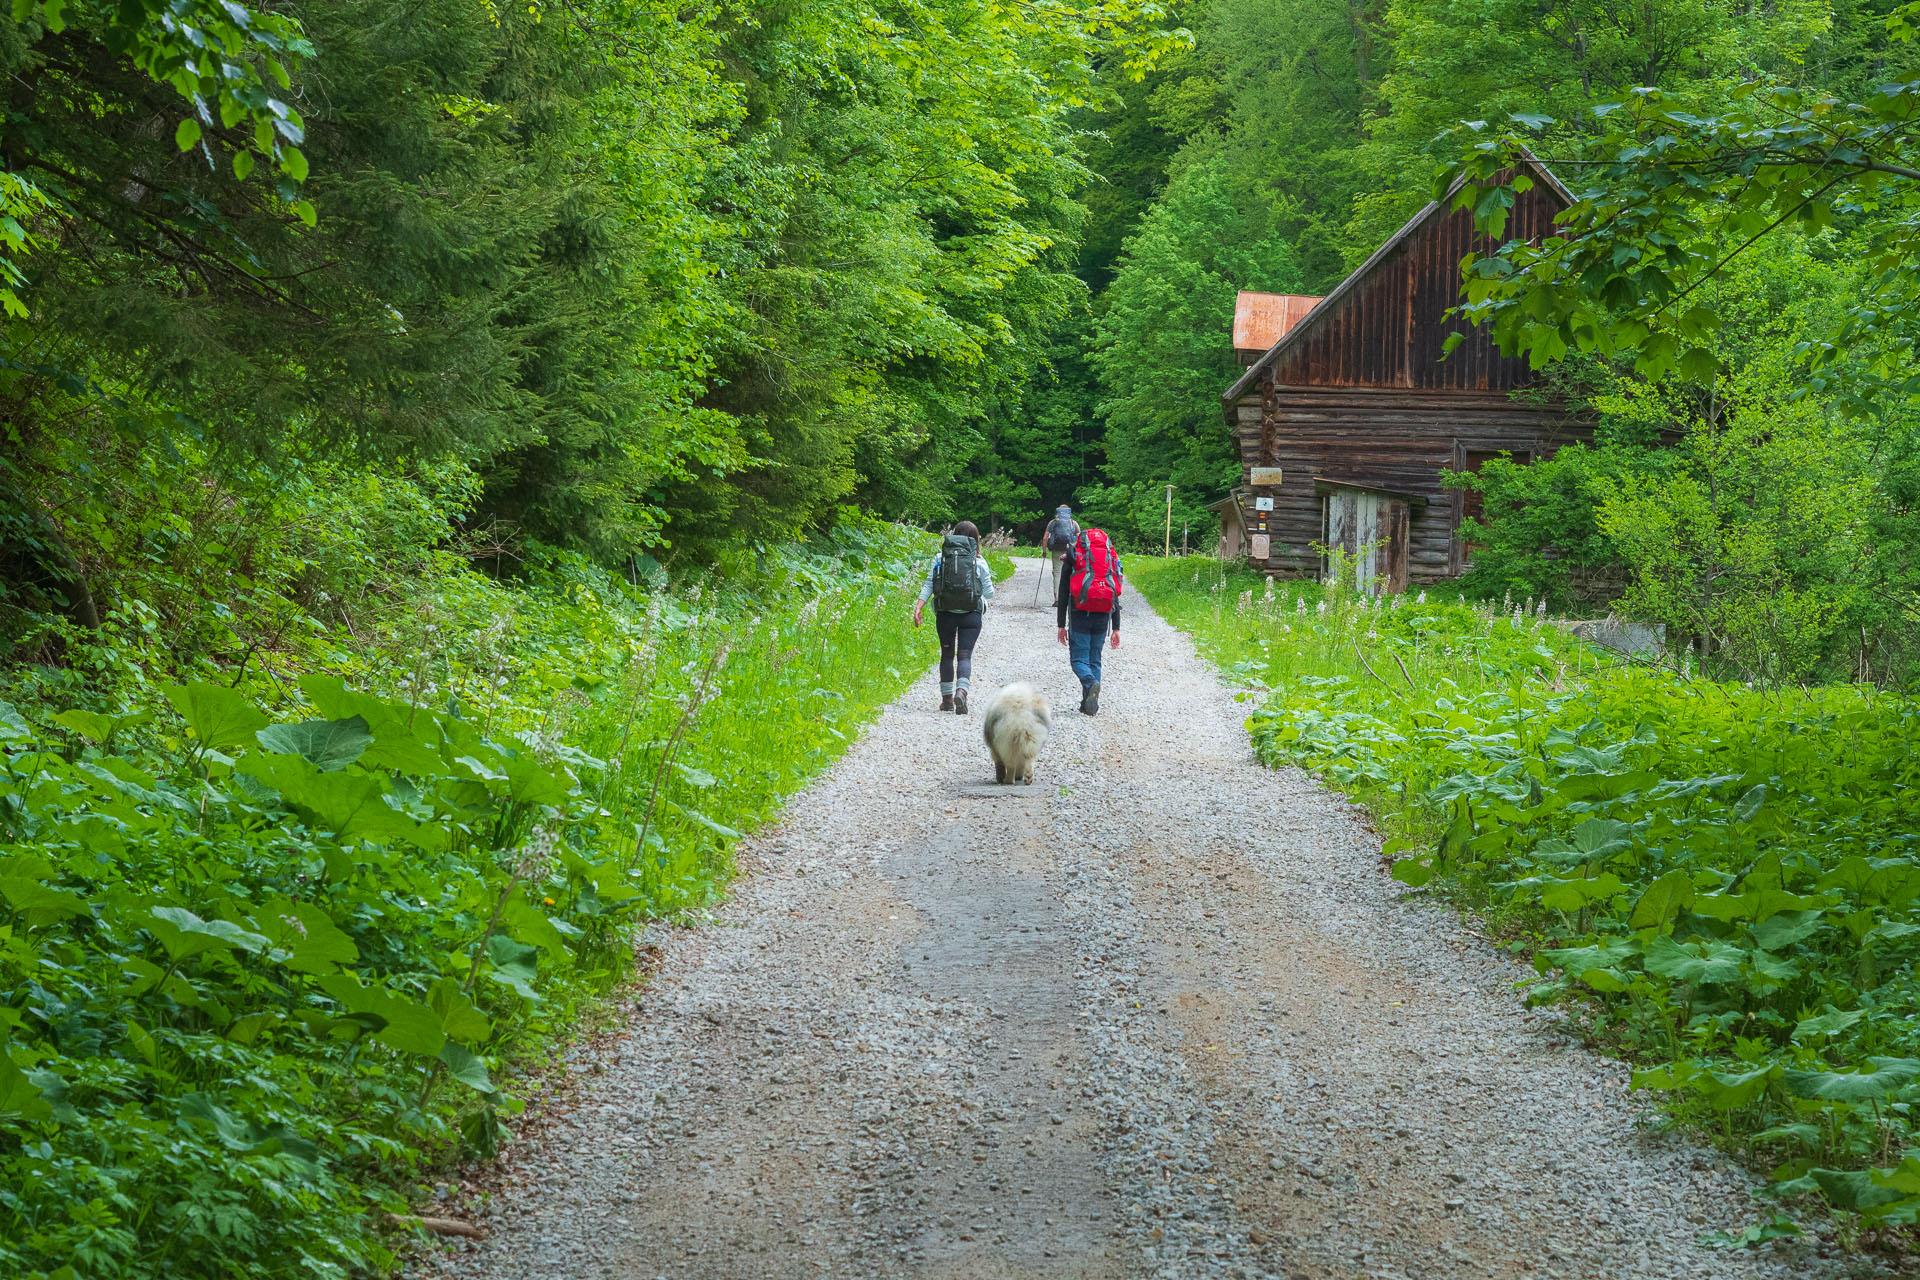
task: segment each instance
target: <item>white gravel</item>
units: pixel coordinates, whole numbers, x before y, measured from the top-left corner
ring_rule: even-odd
[[[761,1277],[1100,1278],[1834,1277],[1871,1272],[1835,1257],[1820,1239],[1743,1254],[1701,1248],[1698,1236],[1755,1219],[1748,1178],[1711,1151],[1647,1132],[1648,1104],[1626,1092],[1626,1067],[1581,1050],[1512,992],[1522,972],[1439,906],[1401,899],[1359,814],[1296,772],[1266,770],[1252,761],[1239,706],[1183,637],[1133,599],[1097,719],[1076,715],[1077,688],[1046,611],[1028,606],[1039,561],[1025,561],[990,613],[974,665],[978,707],[999,682],[1030,680],[1053,702],[1055,726],[1031,788],[996,788],[975,716],[938,715],[931,677],[886,711],[837,768],[793,803],[783,824],[744,844],[736,893],[706,927],[656,931],[660,970],[631,1026],[574,1054],[575,1086],[535,1110],[520,1141],[449,1206],[491,1233],[425,1259],[417,1274],[479,1280],[748,1280]]]

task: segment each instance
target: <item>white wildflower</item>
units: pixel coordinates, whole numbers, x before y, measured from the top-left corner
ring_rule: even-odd
[[[553,856],[558,844],[558,834],[547,826],[539,826],[531,832],[522,848],[513,873],[522,880],[536,881],[545,879],[551,873]]]

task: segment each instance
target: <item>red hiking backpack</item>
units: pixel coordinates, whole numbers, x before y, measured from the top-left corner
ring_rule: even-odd
[[[1074,607],[1084,612],[1109,613],[1116,607],[1123,588],[1123,579],[1118,559],[1104,530],[1093,528],[1083,531],[1075,542],[1069,591]]]

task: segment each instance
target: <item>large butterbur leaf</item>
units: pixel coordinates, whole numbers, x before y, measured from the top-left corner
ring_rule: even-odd
[[[480,1093],[490,1093],[494,1092],[484,1060],[462,1045],[450,1040],[439,1049],[438,1058],[448,1069],[450,1075]]]
[[[462,989],[458,981],[448,976],[436,983],[429,996],[429,1004],[441,1021],[442,1028],[449,1039],[475,1044],[485,1041],[492,1033],[492,1024]]]
[[[1802,941],[1813,935],[1823,924],[1824,911],[1818,909],[1786,911],[1772,915],[1749,928],[1755,940],[1763,949],[1777,952]]]
[[[30,876],[0,874],[0,899],[23,917],[29,929],[41,929],[62,920],[90,916],[93,910],[87,899],[75,892],[53,888]]]
[[[0,1116],[11,1115],[27,1121],[41,1121],[52,1117],[52,1107],[41,1087],[16,1065],[8,1054],[5,1036],[0,1036]]]
[[[425,710],[383,700],[372,695],[348,689],[340,679],[316,674],[303,678],[299,684],[323,715],[339,719],[360,719],[373,739],[360,760],[369,767],[385,767],[416,778],[445,775],[449,765],[440,749],[441,731],[436,716]]]
[[[440,1015],[428,1004],[372,986],[363,985],[354,973],[343,971],[320,979],[320,988],[338,1002],[347,1014],[361,1017],[371,1029],[371,1038],[398,1050],[430,1057],[437,1056],[448,1039]]]
[[[490,979],[508,987],[529,1000],[537,1001],[539,997],[535,987],[538,952],[536,947],[519,943],[508,937],[496,934],[488,940],[487,955],[493,966],[487,975]]]
[[[1802,1019],[1797,1022],[1791,1037],[1795,1042],[1812,1042],[1839,1034],[1860,1022],[1865,1015],[1864,1009],[1838,1010],[1829,1005],[1827,1011],[1823,1014]]]
[[[1871,1170],[1849,1170],[1813,1169],[1808,1175],[1830,1203],[1839,1207],[1871,1215],[1907,1198],[1908,1194],[1895,1187],[1876,1183]]]
[[[1884,1098],[1920,1076],[1920,1059],[1900,1058],[1870,1058],[1861,1070],[1849,1072],[1832,1072],[1789,1070],[1783,1073],[1783,1081],[1788,1091],[1799,1097],[1854,1104],[1862,1103]]]
[[[209,951],[224,950],[262,951],[270,946],[269,939],[235,924],[220,920],[205,920],[193,912],[184,908],[161,906],[152,908],[145,924],[160,942],[171,960],[180,961]]]
[[[575,783],[563,768],[552,768],[541,761],[528,749],[505,760],[507,792],[515,801],[556,807],[563,806],[575,792]]]
[[[418,822],[391,806],[381,778],[358,770],[325,772],[300,756],[272,755],[249,758],[243,770],[278,792],[289,805],[308,814],[319,828],[332,832],[340,840],[404,841],[428,849],[444,848],[448,837],[443,827]]]
[[[1627,891],[1625,884],[1610,871],[1593,877],[1575,877],[1547,882],[1541,888],[1539,900],[1544,907],[1565,912],[1577,911],[1593,903],[1614,897]]]
[[[53,716],[54,722],[83,738],[97,744],[105,744],[119,731],[145,723],[151,719],[151,714],[143,711],[125,711],[111,715],[80,709],[70,709]]]
[[[250,745],[256,732],[270,724],[268,717],[259,711],[247,697],[233,689],[195,681],[186,685],[167,686],[162,690],[165,696],[185,720],[203,747],[218,750]]]
[[[1695,900],[1695,890],[1690,877],[1684,871],[1676,870],[1667,873],[1648,886],[1636,903],[1628,922],[1630,928],[1636,929],[1660,927],[1671,921]]]
[[[1741,1072],[1714,1071],[1688,1061],[1681,1061],[1646,1070],[1632,1072],[1631,1085],[1637,1089],[1684,1091],[1701,1095],[1715,1110],[1728,1111],[1747,1105],[1762,1094],[1778,1070],[1777,1065],[1769,1063]]]
[[[1676,942],[1669,936],[1660,936],[1646,948],[1642,965],[1648,972],[1694,984],[1724,984],[1738,981],[1742,975],[1741,963],[1747,953],[1740,948],[1717,941]]]
[[[1573,975],[1595,968],[1611,968],[1640,954],[1641,947],[1632,939],[1604,938],[1595,943],[1579,947],[1541,950],[1537,955],[1536,968],[1561,968]]]
[[[295,724],[275,724],[258,731],[255,736],[260,745],[269,752],[298,755],[323,772],[339,771],[359,759],[373,740],[367,722],[359,715],[341,719],[308,721]]]
[[[292,971],[317,975],[329,973],[358,959],[358,949],[352,938],[339,928],[325,909],[311,902],[296,903],[286,898],[276,898],[262,905],[252,918],[255,930],[270,940],[273,949],[268,956]]]

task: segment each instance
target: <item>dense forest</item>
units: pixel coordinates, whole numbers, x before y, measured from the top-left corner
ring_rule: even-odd
[[[1177,10],[1139,0],[467,5],[389,0],[19,0],[0,20],[0,309],[0,1271],[21,1275],[353,1275],[390,1264],[420,1170],[493,1148],[516,1106],[498,1088],[627,972],[627,925],[705,901],[726,876],[731,843],[819,770],[927,664],[926,642],[897,625],[923,530],[960,517],[1031,538],[1058,501],[1145,551],[1171,530],[1211,549],[1214,501],[1240,476],[1221,417],[1236,291],[1326,292],[1424,202],[1455,191],[1497,235],[1519,147],[1545,159],[1578,195],[1563,238],[1468,264],[1460,324],[1482,323],[1598,418],[1597,440],[1530,467],[1489,464],[1469,595],[1662,622],[1720,674],[1768,688],[1829,683],[1908,691],[1920,680],[1919,5],[1872,1],[1200,0]]]
[[[576,553],[630,577],[821,531],[847,506],[921,524],[964,516],[1029,533],[1062,500],[1142,547],[1159,542],[1171,483],[1176,528],[1210,546],[1213,501],[1238,474],[1216,403],[1234,367],[1227,332],[1237,289],[1325,292],[1435,192],[1435,176],[1469,152],[1460,122],[1515,129],[1579,191],[1617,190],[1643,176],[1645,158],[1608,170],[1658,120],[1687,120],[1722,160],[1743,146],[1735,119],[1879,118],[1886,182],[1810,192],[1802,215],[1769,183],[1688,245],[1666,278],[1727,359],[1711,371],[1505,333],[1554,363],[1551,377],[1602,415],[1602,443],[1524,476],[1493,467],[1478,587],[1590,604],[1634,575],[1633,608],[1743,645],[1739,601],[1680,602],[1711,532],[1679,510],[1708,469],[1755,498],[1719,521],[1743,548],[1723,575],[1792,604],[1781,636],[1746,644],[1748,666],[1840,670],[1839,630],[1855,635],[1851,670],[1906,668],[1891,631],[1913,604],[1916,473],[1899,299],[1884,285],[1909,208],[1912,93],[1872,96],[1915,68],[1907,6],[1674,0],[1636,7],[1207,2],[1173,14],[1128,4],[893,12],[797,4],[746,19],[729,11],[314,8],[239,16],[212,4],[158,12],[25,4],[6,31],[13,113],[6,145],[7,586],[15,636],[30,616],[105,617],[152,554],[128,535],[199,517],[194,504],[292,504],[274,524],[394,519],[393,504],[446,521],[448,542],[500,569],[517,545]],[[1635,223],[1648,236],[1689,211],[1671,199]],[[227,536],[218,563],[258,559]],[[1664,432],[1701,447],[1654,455]],[[1657,511],[1674,537],[1647,541]]]

